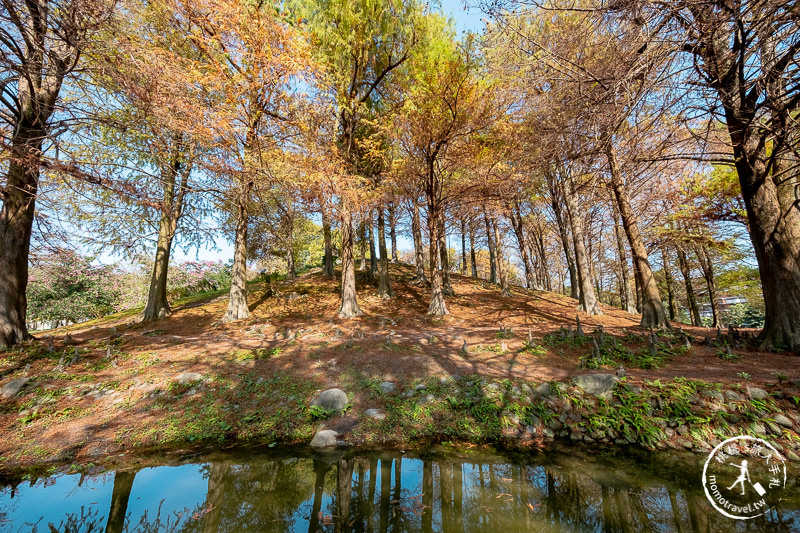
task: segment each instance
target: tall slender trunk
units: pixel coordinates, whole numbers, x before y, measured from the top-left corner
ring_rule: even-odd
[[[393,293],[389,277],[388,268],[389,260],[386,247],[385,230],[385,226],[383,208],[379,206],[378,211],[378,241],[380,257],[379,287],[378,292],[379,297],[384,298],[391,298]]]
[[[323,206],[321,210],[323,230],[324,252],[323,275],[327,277],[334,277],[334,269],[333,250],[331,228],[329,216],[327,208]]]
[[[499,231],[498,225],[498,221],[496,217],[492,217],[491,222],[493,230],[494,241],[496,245],[496,249],[497,267],[501,289],[501,296],[506,297],[510,297],[511,295],[509,284],[507,268],[506,267],[503,254],[503,245],[502,238]]]
[[[151,279],[147,303],[141,317],[142,322],[161,320],[172,314],[167,298],[167,291],[168,271],[173,235],[170,229],[170,223],[168,215],[162,215],[159,227],[157,244],[154,265],[151,275]]]
[[[691,271],[689,263],[684,250],[681,246],[676,246],[679,268],[684,279],[687,298],[687,304],[692,324],[699,327],[702,323],[697,304],[691,277]]]
[[[416,200],[412,200],[412,233],[414,245],[415,257],[415,277],[412,284],[427,284],[427,279],[425,273],[423,243],[421,229],[421,223],[419,210],[419,206]]]
[[[122,533],[124,529],[128,505],[132,487],[136,473],[135,471],[117,471],[114,475],[114,479],[110,507],[105,530],[105,533]]]
[[[552,281],[549,268],[545,260],[547,256],[547,251],[544,238],[544,231],[541,224],[537,224],[535,233],[533,237],[533,243],[530,244],[531,248],[531,258],[538,257],[538,266],[539,276],[542,281],[543,286],[549,291],[553,291]],[[534,254],[534,246],[537,252]]]
[[[247,273],[246,269],[247,253],[247,236],[248,216],[247,207],[253,183],[241,184],[242,190],[237,201],[237,207],[232,280],[229,296],[229,304],[226,312],[222,319],[224,323],[248,318],[250,314],[247,304]]]
[[[188,179],[191,172],[191,162],[182,161],[184,155],[180,147],[180,141],[176,141],[175,151],[169,164],[162,171],[162,200],[156,251],[147,303],[141,317],[142,322],[164,319],[172,313],[167,298],[167,282],[172,243],[177,230],[179,220],[182,215]]]
[[[461,253],[462,257],[461,266],[461,274],[466,276],[467,270],[467,265],[466,242],[466,225],[463,216],[460,221],[461,225]]]
[[[573,185],[565,182],[563,189],[568,219],[571,225],[573,240],[573,247],[575,254],[575,262],[578,282],[580,287],[579,296],[580,309],[591,315],[598,315],[602,314],[596,300],[594,289],[592,285],[587,254],[584,243],[583,218],[578,212]]]
[[[376,245],[374,237],[374,219],[373,210],[370,210],[368,220],[366,224],[366,229],[368,233],[368,238],[370,258],[369,264],[370,268],[370,274],[373,278],[377,273],[377,260]]]
[[[721,326],[721,322],[719,308],[718,304],[716,287],[713,264],[712,260],[705,245],[704,245],[695,250],[707,286],[709,303],[712,311],[712,324],[711,326],[715,328]]]
[[[516,204],[513,210],[509,208],[509,216],[518,245],[521,257],[525,270],[526,288],[531,289],[537,288],[534,276],[533,268],[526,244],[523,221],[518,204]]]
[[[641,283],[642,313],[641,326],[646,327],[670,327],[661,299],[657,284],[650,265],[646,248],[642,237],[639,231],[637,219],[632,208],[622,177],[617,168],[615,154],[610,142],[605,149],[609,165],[609,172],[612,186],[619,209],[623,224],[637,268],[637,272]]]
[[[367,262],[366,258],[367,244],[366,223],[362,222],[359,229],[359,237],[360,259],[359,271],[367,271]]]
[[[352,214],[345,200],[342,200],[341,213],[341,236],[342,240],[341,261],[342,265],[341,286],[341,299],[338,314],[339,318],[350,318],[362,315],[362,311],[357,303],[355,276],[355,268],[353,252],[354,233],[352,219]]]
[[[579,283],[575,263],[573,259],[572,250],[568,235],[567,226],[561,204],[561,203],[553,192],[554,197],[551,204],[559,231],[559,235],[562,245],[569,274],[570,286],[570,296],[575,299],[579,299],[580,294]]]
[[[478,278],[478,274],[476,258],[476,252],[474,243],[475,239],[474,230],[471,226],[469,235],[470,241],[470,252],[471,272],[471,276],[474,280]]]
[[[664,274],[668,297],[668,305],[670,320],[677,320],[677,313],[674,290],[674,279],[670,267],[670,261],[668,257],[666,247],[662,246],[661,250],[662,254],[662,266]]]
[[[431,285],[431,299],[428,314],[434,316],[442,316],[449,314],[444,301],[443,280],[442,273],[440,269],[439,238],[439,220],[443,213],[441,184],[435,175],[433,160],[428,160],[428,180],[426,194],[428,211],[427,216],[427,222],[429,233],[429,245]]]
[[[439,247],[441,258],[441,264],[443,283],[443,291],[445,296],[454,296],[455,292],[452,286],[450,276],[450,272],[449,251],[447,247],[444,219],[444,211],[439,220]]]
[[[629,276],[627,258],[624,243],[623,231],[620,225],[619,220],[618,209],[612,204],[612,211],[614,219],[614,225],[617,247],[617,251],[620,275],[620,292],[622,309],[632,314],[637,314],[636,297],[634,293],[635,287],[632,291],[631,283],[632,281]]]
[[[396,225],[396,208],[393,201],[389,206],[388,212],[389,220],[390,233],[391,247],[391,258],[392,262],[397,263],[399,262],[397,248]]]
[[[484,207],[484,219],[487,237],[487,244],[489,252],[490,268],[489,283],[497,283],[497,272],[495,248],[495,244],[493,241],[493,233],[491,223],[486,212]]]

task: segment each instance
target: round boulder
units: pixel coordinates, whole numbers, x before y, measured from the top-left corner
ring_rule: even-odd
[[[310,444],[311,447],[316,448],[329,448],[337,446],[337,438],[339,433],[333,430],[319,430],[314,436]]]
[[[324,391],[310,402],[310,406],[318,406],[326,410],[339,415],[347,405],[348,401],[346,393],[338,388],[333,388]]]

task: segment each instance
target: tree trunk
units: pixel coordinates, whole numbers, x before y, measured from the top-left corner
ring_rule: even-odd
[[[511,294],[509,286],[508,274],[503,255],[503,245],[502,238],[499,231],[497,218],[493,217],[491,220],[491,224],[493,229],[493,235],[496,248],[497,267],[501,289],[501,296],[510,298]]]
[[[296,264],[294,254],[293,246],[290,240],[286,251],[287,269],[287,279],[295,279],[297,276]]]
[[[568,219],[571,225],[575,255],[575,262],[577,274],[577,280],[580,288],[579,295],[579,308],[590,315],[598,315],[602,314],[598,306],[591,280],[588,263],[588,259],[584,243],[583,224],[583,217],[578,213],[572,184],[564,183],[564,195]]]
[[[109,513],[105,530],[105,533],[123,533],[127,511],[130,495],[136,472],[126,471],[117,471],[114,475],[114,480]]]
[[[384,214],[382,206],[378,210],[378,241],[380,257],[379,287],[378,292],[379,297],[386,299],[393,297],[393,293],[389,277],[388,268],[389,260],[386,247]]]
[[[392,262],[397,263],[399,262],[397,248],[396,225],[396,209],[393,201],[389,206],[388,212],[389,218],[390,235],[391,245],[391,258]]]
[[[623,231],[619,222],[618,209],[612,205],[612,210],[614,218],[614,224],[620,273],[620,287],[621,305],[622,309],[632,314],[637,314],[636,297],[631,287],[631,281],[628,270],[627,257],[624,244]]]
[[[439,242],[437,216],[429,211],[428,216],[428,226],[430,238],[429,246],[431,281],[431,299],[428,311],[428,315],[439,316],[443,316],[448,314],[444,299],[443,276],[440,267],[440,263]]]
[[[497,283],[497,271],[496,262],[495,245],[493,241],[493,233],[491,224],[485,209],[484,210],[484,219],[487,237],[487,244],[489,253],[490,265],[489,283]]]
[[[662,264],[668,296],[668,305],[670,320],[677,320],[677,312],[674,291],[674,279],[670,267],[666,247],[662,247],[661,251],[662,253]]]
[[[31,338],[26,325],[27,302],[26,293],[28,281],[28,262],[36,196],[39,182],[39,157],[43,132],[38,133],[40,140],[19,139],[15,131],[12,150],[20,158],[20,163],[13,159],[8,162],[7,181],[6,186],[2,193],[3,205],[0,214],[0,270],[3,274],[0,278],[0,351]],[[26,165],[21,160],[28,152],[36,158],[36,162]]]
[[[750,235],[758,264],[765,306],[765,324],[760,339],[763,348],[789,348],[800,354],[800,233],[800,210],[794,201],[790,202],[793,208],[782,208],[782,199],[788,198],[792,179],[777,177],[781,166],[780,154],[786,150],[796,129],[792,123],[793,104],[788,103],[795,93],[787,88],[787,79],[795,69],[779,68],[774,61],[769,71],[759,73],[757,64],[752,70],[746,63],[751,57],[731,50],[730,46],[740,46],[739,33],[746,31],[754,36],[775,26],[767,23],[756,29],[751,25],[741,28],[736,24],[717,25],[716,10],[699,11],[701,23],[712,29],[713,36],[707,36],[703,46],[697,46],[694,52],[703,58],[703,65],[722,104],[750,230]],[[796,62],[796,53],[775,50],[783,41],[762,35],[758,37],[763,63],[768,64],[782,53],[790,53],[788,65]],[[751,85],[748,80],[752,74],[756,82]],[[745,26],[748,22],[741,17],[738,21]],[[781,179],[785,181],[782,186],[776,182]],[[770,165],[774,157],[777,166]],[[721,69],[730,69],[723,75]],[[754,98],[756,88],[760,89]]]
[[[353,253],[353,243],[354,239],[352,223],[352,215],[348,206],[344,205],[345,200],[343,200],[341,215],[341,236],[342,240],[341,261],[342,265],[341,286],[341,301],[338,313],[339,318],[350,318],[362,315],[362,311],[358,304],[356,295],[355,268]]]
[[[446,244],[446,239],[444,219],[444,214],[443,212],[439,220],[439,248],[441,256],[441,264],[443,283],[443,292],[445,296],[454,296],[455,292],[452,286],[450,278],[450,274],[449,251]]]
[[[687,298],[687,305],[692,324],[696,326],[701,326],[702,322],[700,317],[692,282],[691,277],[691,270],[684,250],[679,246],[676,247],[677,252],[679,267],[680,270],[684,279]]]
[[[162,216],[159,228],[157,246],[147,303],[141,318],[142,322],[161,320],[172,314],[167,299],[167,284],[172,238],[167,214]]]
[[[367,263],[366,256],[367,244],[366,223],[362,222],[360,226],[360,247],[360,260],[359,271],[367,271]]]
[[[559,234],[564,252],[570,279],[570,296],[575,299],[579,299],[579,285],[575,262],[572,255],[567,228],[567,224],[564,219],[564,215],[560,201],[554,197],[551,204],[559,231]]]
[[[706,246],[701,246],[700,249],[696,249],[695,251],[702,269],[708,292],[708,297],[712,312],[712,322],[711,327],[716,328],[721,326],[721,322],[719,310],[714,272],[712,260],[709,254]]]
[[[80,51],[77,47],[86,40],[79,38],[87,28],[82,25],[70,28],[64,33],[55,20],[49,19],[50,12],[60,11],[61,7],[40,2],[5,2],[6,21],[11,20],[18,28],[2,30],[5,37],[12,34],[11,54],[20,60],[5,58],[4,66],[13,65],[11,69],[5,68],[1,90],[6,107],[11,109],[4,120],[12,122],[3,125],[3,166],[6,170],[5,185],[0,191],[2,206],[0,213],[0,351],[31,338],[26,326],[29,252],[42,159],[42,149],[45,139],[53,140],[56,134],[50,123],[65,75],[75,67]],[[17,37],[16,29],[23,32],[22,37]]]
[[[366,229],[368,233],[368,238],[370,258],[370,274],[373,278],[377,273],[377,262],[376,245],[374,237],[374,229],[373,225],[374,221],[373,211],[370,209],[368,220],[366,224]]]
[[[526,244],[522,217],[519,209],[519,205],[515,205],[514,210],[510,210],[510,218],[515,236],[517,240],[521,258],[525,269],[526,288],[531,289],[537,288],[534,276],[533,268]]]
[[[415,277],[411,284],[419,285],[428,283],[425,273],[423,244],[419,208],[416,200],[412,200],[413,207],[412,210],[412,232],[414,244],[415,258]]]
[[[623,226],[627,235],[641,284],[642,312],[641,326],[646,327],[669,327],[669,323],[662,303],[657,284],[650,265],[644,242],[639,231],[637,219],[631,206],[627,191],[616,165],[616,161],[613,147],[609,144],[606,149],[612,186],[622,220]]]
[[[466,276],[467,270],[467,265],[466,242],[466,225],[463,216],[460,221],[461,223],[461,253],[462,257],[461,266],[461,274]]]
[[[140,320],[144,322],[164,319],[172,313],[167,298],[167,282],[172,243],[177,230],[179,220],[183,213],[183,209],[189,176],[191,172],[191,162],[182,161],[183,154],[180,147],[180,140],[176,138],[175,152],[170,163],[162,173],[163,198],[161,208],[156,252],[147,303]]]
[[[474,244],[475,239],[474,235],[474,231],[471,226],[469,235],[470,239],[470,250],[471,272],[471,276],[474,280],[478,278],[478,274],[476,258],[476,252]]]
[[[222,319],[224,323],[248,318],[250,314],[247,304],[247,274],[246,270],[247,252],[247,229],[248,223],[247,202],[252,183],[245,186],[237,203],[237,214],[235,235],[234,256],[231,289],[230,287],[229,305],[225,314]]]
[[[329,217],[327,209],[323,207],[321,211],[322,217],[324,248],[324,254],[323,275],[327,277],[334,277],[334,269],[333,250],[331,229]]]

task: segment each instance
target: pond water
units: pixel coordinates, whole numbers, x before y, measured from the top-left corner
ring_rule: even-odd
[[[66,474],[8,484],[0,489],[0,531],[140,531],[357,532],[442,531],[495,532],[632,531],[800,531],[800,503],[793,475],[786,489],[787,499],[765,516],[744,522],[725,518],[710,507],[700,484],[704,457],[630,451],[615,454],[584,448],[566,448],[540,452],[509,454],[449,450],[310,453],[304,450],[250,451],[194,457],[159,466],[89,475]]]

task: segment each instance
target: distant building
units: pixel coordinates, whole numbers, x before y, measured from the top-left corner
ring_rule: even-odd
[[[747,299],[741,296],[718,296],[717,300],[718,302],[718,307],[720,314],[722,314],[729,310],[730,307],[736,304],[742,304],[747,303]],[[712,308],[710,304],[704,304],[700,306],[699,313],[701,317],[710,319],[713,318]]]

